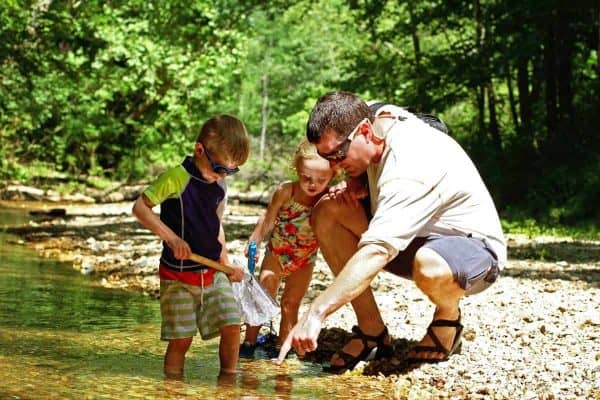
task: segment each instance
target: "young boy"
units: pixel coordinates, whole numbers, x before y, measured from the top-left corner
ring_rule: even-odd
[[[238,119],[228,115],[221,115],[212,118],[204,123],[196,141],[193,157],[186,157],[182,164],[165,172],[139,196],[133,207],[133,214],[140,222],[163,240],[163,249],[159,265],[160,285],[160,302],[162,318],[161,340],[169,341],[164,360],[164,372],[167,377],[183,378],[185,355],[198,329],[204,340],[220,335],[219,351],[221,374],[231,374],[236,372],[239,352],[240,330],[240,312],[232,292],[230,281],[241,281],[245,269],[239,265],[229,277],[222,273],[189,260],[190,254],[195,253],[220,262],[228,263],[224,230],[221,222],[226,196],[225,176],[234,174],[247,159],[249,152],[249,141],[245,125]],[[151,209],[161,203],[160,219]]]

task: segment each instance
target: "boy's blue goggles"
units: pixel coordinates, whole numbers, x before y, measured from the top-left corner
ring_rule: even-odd
[[[229,168],[221,164],[216,163],[211,156],[205,144],[201,142],[199,142],[203,145],[204,151],[213,171],[218,174],[221,175],[232,175],[238,172],[239,168],[238,167],[234,168]]]

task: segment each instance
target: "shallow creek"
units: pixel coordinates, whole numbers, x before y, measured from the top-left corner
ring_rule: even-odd
[[[218,381],[218,339],[203,342],[197,336],[187,357],[184,381],[164,380],[162,366],[165,343],[159,340],[160,316],[159,302],[141,294],[103,288],[94,280],[56,261],[40,257],[17,238],[4,233],[4,227],[29,224],[29,216],[26,211],[0,208],[0,398],[22,399],[107,398],[247,398],[392,398],[393,389],[388,381],[356,376],[334,376],[323,374],[320,365],[289,360],[280,368],[268,360],[241,361],[238,375],[231,381]]]

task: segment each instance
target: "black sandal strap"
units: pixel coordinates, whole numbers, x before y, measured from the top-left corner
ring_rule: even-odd
[[[355,356],[345,352],[340,349],[335,353],[343,360],[344,364],[336,366],[332,366],[327,369],[333,372],[340,372],[345,369],[352,369],[358,362],[364,360],[374,349],[385,345],[384,341],[388,333],[387,327],[378,335],[368,335],[363,332],[358,325],[352,327],[353,334],[348,341],[355,339],[360,339],[362,343],[363,347],[362,351],[357,355]],[[369,342],[374,342],[376,345],[369,346]]]
[[[435,326],[444,327],[451,327],[462,328],[462,323],[461,325],[460,318],[456,320],[446,320],[442,319],[436,320],[431,322],[429,326],[432,326],[437,327]]]
[[[352,332],[354,333],[350,339],[359,338],[363,341],[363,344],[366,344],[364,340],[374,342],[378,345],[385,344],[383,343],[388,334],[388,330],[385,325],[383,330],[380,334],[376,335],[368,335],[363,332],[358,325],[352,326]]]
[[[344,363],[339,367],[346,367],[357,358],[361,359],[362,351],[359,355],[355,356],[352,355],[343,351],[344,350],[340,350],[335,353],[339,356],[338,357],[342,359]],[[363,351],[364,353],[364,348]]]
[[[429,350],[425,349],[421,349],[421,351],[436,351],[444,353],[447,357],[449,354],[449,350],[444,347],[439,339],[432,329],[432,325],[430,325],[427,329],[427,335],[429,335],[433,342],[434,342],[435,346],[423,346],[426,347],[430,347],[430,349]]]
[[[443,352],[442,349],[436,346],[416,345],[410,349],[411,351],[420,352]]]
[[[462,334],[463,326],[461,323],[461,314],[459,308],[459,317],[455,320],[451,320],[439,319],[431,322],[427,329],[427,333],[428,334],[436,346],[415,346],[415,351],[431,351],[442,352],[445,356],[449,356],[456,346],[457,340],[460,340],[461,334]],[[438,337],[432,329],[434,327],[450,327],[455,328],[455,333],[450,349],[446,349],[442,344]]]

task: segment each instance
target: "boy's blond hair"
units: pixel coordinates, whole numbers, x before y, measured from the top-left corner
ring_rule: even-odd
[[[227,158],[231,161],[239,165],[243,164],[247,160],[249,153],[249,137],[244,123],[236,117],[225,114],[212,117],[204,123],[195,142],[201,142],[208,147],[211,152],[219,153],[222,158]]]

